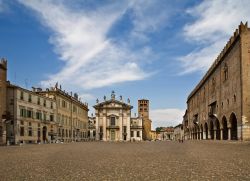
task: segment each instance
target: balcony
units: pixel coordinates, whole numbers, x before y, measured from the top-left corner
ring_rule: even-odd
[[[109,125],[108,124],[107,129],[119,129],[119,126],[115,125]]]

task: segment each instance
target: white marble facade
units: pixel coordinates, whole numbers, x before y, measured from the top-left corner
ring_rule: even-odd
[[[111,99],[107,100],[105,95],[103,102],[99,102],[98,98],[97,100],[97,104],[93,107],[95,108],[96,122],[96,140],[111,141],[130,141],[131,139],[131,109],[134,107],[130,105],[130,100],[128,99],[125,104],[122,98],[122,96],[120,96],[119,100],[116,100],[114,90],[111,95]],[[141,130],[140,131],[142,130],[142,126],[140,127],[136,127]]]

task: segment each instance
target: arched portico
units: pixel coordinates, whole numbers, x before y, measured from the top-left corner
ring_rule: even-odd
[[[231,140],[237,140],[238,139],[237,134],[237,119],[235,114],[233,112],[230,117],[231,129]]]
[[[206,122],[204,127],[205,131],[204,129],[205,132],[205,139],[208,139],[208,124]]]
[[[228,126],[226,117],[224,116],[222,119],[222,123],[223,129],[222,133],[223,135],[223,140],[228,140]]]
[[[210,137],[213,141],[214,137],[214,125],[212,120],[211,119],[209,123],[211,124],[209,124],[210,128],[209,130],[210,134]]]
[[[218,119],[215,119],[215,123],[216,133],[215,137],[216,135],[216,140],[220,140],[220,123]]]

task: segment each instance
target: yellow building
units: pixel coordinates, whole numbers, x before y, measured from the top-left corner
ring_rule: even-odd
[[[12,144],[27,143],[49,143],[56,142],[57,138],[57,127],[59,125],[55,123],[56,117],[56,103],[54,99],[40,95],[35,92],[13,85],[9,83],[7,87],[7,107],[8,113],[6,125],[7,131],[6,138],[8,143]]]
[[[56,83],[55,87],[50,88],[45,91],[39,91],[38,89],[38,94],[41,94],[45,96],[56,100],[57,107],[56,111],[57,117],[57,122],[59,126],[58,129],[58,136],[61,141],[83,141],[87,139],[88,137],[88,107],[87,103],[82,103],[77,94],[72,95],[72,93],[69,94],[62,90],[60,85],[59,89]]]

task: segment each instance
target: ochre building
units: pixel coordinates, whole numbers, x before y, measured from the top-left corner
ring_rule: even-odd
[[[241,23],[227,43],[226,45],[200,82],[198,84],[190,94],[187,100],[187,110],[183,122],[185,134],[185,139],[199,139],[234,140],[250,140],[250,62],[250,30],[247,24]]]
[[[61,85],[59,88],[57,84],[55,86],[45,91],[39,91],[38,89],[37,93],[53,99],[56,101],[57,108],[56,111],[57,120],[56,121],[58,124],[58,139],[65,142],[76,141],[82,141],[87,140],[88,136],[88,107],[87,103],[82,103],[77,94],[72,95],[72,93],[68,93],[62,90]]]

